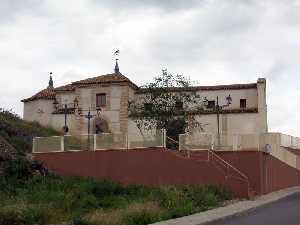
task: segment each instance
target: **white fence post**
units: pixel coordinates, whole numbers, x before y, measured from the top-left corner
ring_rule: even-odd
[[[127,150],[130,149],[130,140],[129,133],[127,133],[126,136],[126,142]]]
[[[162,134],[163,140],[163,147],[166,148],[166,129],[162,129],[162,132],[163,136]]]
[[[61,150],[63,153],[64,149],[64,136],[61,136]]]
[[[95,133],[94,135],[94,151],[96,151],[97,147],[96,138],[97,140],[97,135]]]
[[[214,150],[215,136],[212,132],[211,135],[211,150]]]
[[[33,140],[32,151],[32,153],[36,152],[36,139],[34,136]]]
[[[178,138],[179,142],[178,150],[181,151],[182,150],[182,146],[183,142],[182,144],[183,140],[182,141],[183,134],[179,134],[179,140]]]

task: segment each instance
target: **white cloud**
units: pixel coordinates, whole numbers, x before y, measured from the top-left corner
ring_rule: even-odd
[[[59,85],[98,74],[111,73],[114,64],[112,54],[115,49],[121,48],[120,68],[122,72],[139,85],[159,74],[162,68],[167,68],[172,72],[186,75],[204,85],[226,83],[255,82],[258,77],[267,77],[268,87],[269,126],[271,130],[282,131],[300,136],[300,130],[297,125],[300,121],[300,115],[297,108],[300,102],[299,62],[300,54],[300,3],[295,0],[282,1],[276,0],[249,0],[239,1],[235,0],[221,1],[212,0],[192,1],[136,1],[111,1],[79,0],[73,1],[49,0],[44,1],[30,0],[19,1],[13,0],[2,0],[0,6],[0,106],[14,109],[17,113],[22,114],[21,99],[30,96],[47,85],[49,72],[53,71],[55,85]]]

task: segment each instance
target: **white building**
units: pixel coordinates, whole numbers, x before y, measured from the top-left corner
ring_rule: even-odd
[[[114,132],[112,133],[126,132],[133,133],[138,132],[135,124],[128,116],[128,102],[133,100],[143,94],[143,90],[119,72],[118,66],[116,63],[115,72],[111,74],[102,75],[78,81],[73,82],[64,86],[54,88],[52,78],[50,78],[48,87],[29,98],[21,100],[24,104],[24,119],[28,121],[36,121],[45,126],[50,126],[60,131],[63,129],[65,121],[65,112],[67,112],[67,123],[70,134],[86,134],[88,131],[88,120],[85,116],[90,108],[92,115],[96,115],[90,120],[91,128],[91,133],[94,133],[97,124],[104,132]],[[263,78],[259,78],[256,83],[209,86],[195,86],[188,89],[182,89],[182,91],[196,90],[199,95],[207,98],[209,104],[206,110],[196,117],[204,126],[204,131],[207,132],[217,133],[217,117],[214,108],[218,96],[220,105],[226,104],[226,98],[229,94],[232,99],[232,104],[222,110],[219,124],[221,133],[234,133],[238,134],[255,133],[264,133],[268,131],[267,120],[266,91],[266,80]],[[97,115],[96,108],[101,108],[101,113]]]

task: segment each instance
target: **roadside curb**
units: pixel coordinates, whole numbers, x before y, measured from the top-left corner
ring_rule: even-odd
[[[281,190],[274,192],[258,197],[253,200],[247,200],[238,202],[233,204],[218,208],[199,213],[175,219],[168,220],[155,223],[150,225],[213,225],[213,223],[219,222],[246,214],[250,212],[258,209],[272,203],[300,194],[300,186],[296,186],[298,187],[293,187]]]

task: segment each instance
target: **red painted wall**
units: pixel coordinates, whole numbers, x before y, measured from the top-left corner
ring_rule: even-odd
[[[216,167],[209,163],[204,161],[198,162],[193,159],[187,158],[177,153],[160,149],[142,149],[138,150],[130,150],[90,151],[52,153],[40,153],[34,154],[34,158],[44,163],[50,170],[54,171],[60,175],[73,175],[88,176],[98,178],[108,178],[126,184],[141,184],[153,186],[164,185],[189,184],[219,184],[224,185],[231,189],[238,197],[248,197],[248,187],[245,182],[231,178],[226,179],[224,175]]]
[[[153,186],[164,185],[189,184],[219,184],[224,185],[232,190],[238,197],[248,197],[248,186],[246,182],[235,177],[227,177],[223,169],[216,164],[205,161],[207,158],[207,151],[199,152],[190,158],[186,157],[181,153],[168,150],[156,149],[140,149],[138,150],[122,150],[94,151],[65,152],[57,153],[38,153],[34,154],[34,158],[44,163],[50,170],[54,171],[60,175],[73,175],[86,176],[98,178],[108,178],[126,184],[141,184]],[[300,185],[300,172],[269,155],[255,151],[241,151],[239,152],[218,152],[217,154],[245,174],[249,179],[251,188],[257,194],[261,194],[296,185]]]
[[[300,185],[300,171],[288,165],[283,162],[272,156],[262,152],[252,151],[247,151],[227,152],[218,152],[218,155],[236,167],[246,175],[247,175],[250,181],[251,186],[257,194],[265,194],[274,191],[289,187],[294,186]]]

